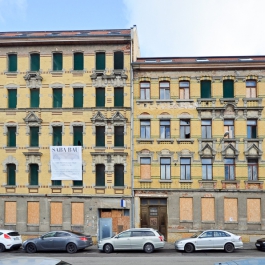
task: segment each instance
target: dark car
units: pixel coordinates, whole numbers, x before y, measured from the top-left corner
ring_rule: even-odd
[[[69,253],[74,253],[78,250],[84,249],[88,247],[93,245],[92,239],[90,235],[86,235],[81,233],[70,231],[54,231],[45,234],[42,236],[37,238],[29,239],[23,242],[22,246],[25,251],[29,253],[34,253],[38,251],[53,251],[57,250],[61,251],[65,250]]]
[[[256,248],[259,250],[265,250],[265,238],[260,238],[262,239],[258,239],[255,244]]]

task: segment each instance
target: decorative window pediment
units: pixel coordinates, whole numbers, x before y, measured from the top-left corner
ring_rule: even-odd
[[[24,79],[26,82],[27,87],[32,88],[39,88],[41,87],[43,78],[40,76],[40,72],[27,72],[27,73],[24,77]]]
[[[65,132],[64,123],[65,122],[51,122],[49,125],[49,134],[52,135],[53,133],[53,127],[62,127],[62,134],[63,136]]]
[[[27,115],[24,119],[24,120],[26,124],[26,134],[29,135],[30,133],[30,127],[39,127],[39,134],[41,134],[41,127],[42,119],[39,118],[35,113],[31,111]]]
[[[14,157],[11,155],[9,155],[2,163],[3,168],[3,172],[6,173],[7,169],[7,164],[15,164],[16,166],[16,172],[18,172],[18,168],[19,164],[15,157]]]
[[[227,158],[231,157],[235,158],[234,157],[239,155],[239,151],[236,149],[234,145],[230,143],[231,144],[229,144],[226,146],[225,147],[221,153],[222,153],[222,156]]]
[[[91,120],[93,124],[98,123],[107,123],[107,119],[99,110],[91,119]]]
[[[262,150],[257,147],[255,143],[251,144],[253,145],[250,145],[244,153],[247,158],[257,158],[261,157],[263,153]]]
[[[70,134],[73,135],[73,131],[74,131],[73,127],[78,126],[82,126],[83,128],[83,135],[85,135],[85,128],[86,130],[85,122],[73,121],[75,122],[71,122],[70,125]],[[61,126],[63,125],[59,125],[57,126]]]
[[[111,121],[113,123],[118,123],[116,122],[120,123],[124,123],[123,124],[127,122],[127,118],[126,118],[118,111],[112,116]]]
[[[41,172],[41,159],[42,153],[40,152],[23,152],[23,153],[26,157],[26,172],[29,172],[29,165],[32,164],[38,164],[39,168],[39,172]]]
[[[151,150],[146,149],[142,149],[141,151],[136,152],[137,154],[137,160],[140,165],[140,159],[144,157],[150,157],[151,159],[151,163],[153,162],[154,158],[154,152],[149,151]]]
[[[174,160],[174,152],[170,152],[170,150],[166,149],[164,149],[158,152],[155,153],[157,153],[158,161],[160,161],[160,158],[165,157],[170,157],[171,159],[171,163],[175,163],[178,161]]]
[[[216,155],[216,151],[213,148],[209,143],[206,143],[201,149],[199,152],[199,155],[202,157],[212,157]]]
[[[3,134],[6,135],[8,134],[8,127],[16,127],[16,135],[18,135],[18,131],[19,127],[18,123],[14,122],[6,122],[8,123],[4,123],[4,127]]]

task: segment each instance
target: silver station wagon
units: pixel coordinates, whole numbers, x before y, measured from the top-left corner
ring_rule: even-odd
[[[122,232],[115,236],[103,239],[98,242],[98,249],[106,253],[110,253],[116,250],[142,250],[148,253],[152,253],[156,249],[163,248],[165,243],[164,240],[164,236],[158,231],[151,228],[134,228]]]

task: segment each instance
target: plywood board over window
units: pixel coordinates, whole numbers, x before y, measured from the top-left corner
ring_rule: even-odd
[[[5,224],[16,224],[16,202],[5,202]]]
[[[39,225],[39,202],[28,202],[28,208],[27,215],[28,219],[27,224],[38,225]]]
[[[202,221],[215,221],[215,205],[214,207],[215,202],[214,198],[202,198],[201,201],[202,219]]]
[[[62,202],[51,202],[50,206],[51,212],[51,225],[62,225]]]
[[[224,221],[227,222],[237,222],[238,220],[238,202],[237,198],[224,198]]]
[[[261,210],[260,199],[247,199],[247,222],[260,222],[261,220]]]
[[[77,202],[73,202],[72,205],[72,225],[84,225],[84,203]]]
[[[180,198],[180,221],[192,221],[193,219],[193,198]]]

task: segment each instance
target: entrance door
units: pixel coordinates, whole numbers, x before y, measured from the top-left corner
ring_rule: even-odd
[[[100,218],[99,221],[99,240],[103,239],[104,238],[111,237],[112,235],[112,218]]]

